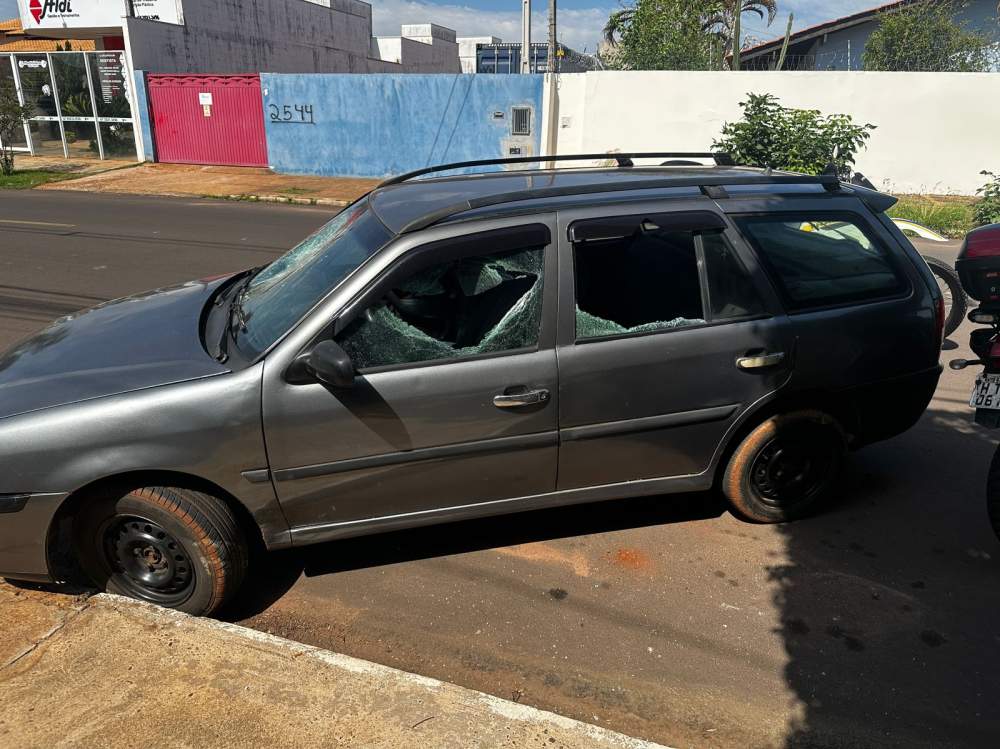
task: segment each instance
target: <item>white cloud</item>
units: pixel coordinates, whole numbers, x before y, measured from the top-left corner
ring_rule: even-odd
[[[374,34],[386,36],[399,35],[401,24],[422,23],[435,23],[455,30],[459,36],[494,36],[508,42],[519,42],[521,34],[521,21],[519,9],[510,12],[485,10],[461,5],[439,4],[417,0],[368,0],[373,7]],[[557,35],[560,42],[579,51],[595,52],[603,27],[615,5],[604,7],[559,10]],[[543,12],[532,12],[532,42],[544,42],[547,38],[547,13]]]

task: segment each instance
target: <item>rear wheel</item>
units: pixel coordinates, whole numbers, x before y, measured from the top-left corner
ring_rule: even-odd
[[[196,615],[210,615],[230,598],[240,586],[247,569],[247,543],[235,517],[227,505],[217,498],[192,490],[162,487],[145,487],[124,493],[111,491],[92,498],[81,509],[74,521],[75,544],[80,565],[97,587],[115,593]]]
[[[817,507],[828,495],[840,471],[846,449],[846,440],[838,423],[828,415],[817,411],[800,411],[772,417],[758,426],[742,441],[727,465],[722,484],[723,491],[737,514],[752,521],[764,523],[778,523],[802,517]]]
[[[949,264],[934,257],[925,256],[924,259],[935,276],[944,299],[945,313],[944,336],[948,337],[957,329],[964,319],[968,306],[968,302],[957,273]]]

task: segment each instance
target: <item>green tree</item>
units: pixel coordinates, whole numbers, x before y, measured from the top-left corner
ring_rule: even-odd
[[[995,223],[1000,223],[1000,175],[984,170],[981,175],[988,177],[989,181],[982,187],[977,190],[977,194],[981,196],[974,207],[974,216],[977,226]]]
[[[835,163],[839,176],[849,177],[857,154],[866,144],[875,125],[857,125],[849,115],[838,114],[825,116],[817,110],[806,110],[783,107],[777,98],[769,94],[758,95],[750,93],[746,102],[741,102],[744,117],[738,122],[724,124],[720,139],[713,143],[713,151],[730,153],[738,164],[814,174],[822,173],[830,163]]]
[[[989,72],[997,62],[996,40],[985,33],[970,29],[966,23],[957,21],[954,16],[962,6],[953,0],[923,0],[900,8],[881,12],[879,26],[868,40],[863,55],[864,70],[878,71],[977,72]]]
[[[13,144],[17,135],[23,128],[25,121],[34,115],[33,107],[19,103],[15,87],[12,78],[0,78],[0,146],[0,174],[7,176],[12,175],[14,168],[14,159]]]
[[[737,1],[741,4],[742,12],[755,14],[770,25],[777,12],[777,0],[637,0],[632,4],[612,13],[604,29],[605,40],[616,49],[612,57],[619,67],[636,70],[688,70],[721,69],[727,54],[732,51]]]

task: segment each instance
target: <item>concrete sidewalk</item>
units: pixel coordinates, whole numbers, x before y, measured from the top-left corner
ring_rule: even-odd
[[[0,724],[0,746],[27,747],[263,746],[392,747],[510,747],[650,749],[656,745],[492,696],[212,620],[193,618],[113,596],[75,597],[22,589],[0,583]]]
[[[156,163],[86,176],[78,179],[50,183],[35,189],[154,195],[229,198],[330,206],[343,206],[371,190],[380,180],[357,178],[337,178],[275,174],[267,169],[255,168],[185,165]]]

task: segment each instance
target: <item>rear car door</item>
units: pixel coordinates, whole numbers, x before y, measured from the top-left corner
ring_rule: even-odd
[[[559,423],[561,440],[558,485],[563,490],[671,477],[689,477],[692,487],[704,485],[711,460],[735,422],[756,403],[776,392],[787,380],[795,357],[787,319],[756,261],[711,199],[695,199],[561,211],[559,215],[560,267],[560,323],[557,347],[560,375]]]
[[[787,310],[797,338],[796,365],[790,388],[823,392],[850,403],[856,419],[854,446],[895,435],[912,425],[922,413],[937,383],[941,340],[934,293],[918,255],[900,242],[862,201],[853,197],[833,195],[817,197],[773,197],[724,201],[725,210],[752,247]]]
[[[416,246],[371,279],[366,288],[340,308],[335,339],[351,357],[359,372],[354,387],[340,389],[288,378],[289,356],[266,359],[263,415],[272,478],[296,540],[308,541],[348,534],[354,526],[374,520],[387,527],[412,524],[422,517],[460,516],[470,506],[555,490],[558,392],[555,353],[556,253],[551,241],[554,216],[527,220],[493,221],[489,230],[476,231],[465,225],[435,229],[437,240]],[[331,335],[326,329],[300,351]]]

